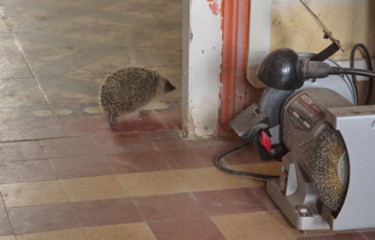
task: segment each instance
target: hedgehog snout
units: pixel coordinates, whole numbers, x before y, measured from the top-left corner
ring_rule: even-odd
[[[177,88],[173,85],[167,80],[165,83],[164,88],[164,92],[166,93],[172,91],[176,89]]]

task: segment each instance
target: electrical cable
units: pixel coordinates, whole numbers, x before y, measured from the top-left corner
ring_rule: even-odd
[[[355,105],[358,105],[358,94],[355,83],[354,84],[354,79],[350,78],[349,77],[348,75],[344,75],[342,76],[350,87],[352,94],[353,94],[354,102]],[[328,59],[326,60],[338,67],[342,67],[339,64],[334,61],[330,59]]]
[[[236,175],[247,176],[258,178],[267,179],[273,177],[278,177],[278,176],[262,174],[249,172],[235,170],[227,168],[221,165],[221,161],[223,157],[246,146],[250,144],[252,142],[248,141],[240,145],[230,149],[222,153],[216,158],[214,163],[217,168],[222,171],[228,173]]]
[[[368,69],[372,71],[373,69],[371,61],[371,58],[367,48],[366,48],[364,44],[360,43],[357,43],[352,49],[350,56],[350,68],[354,68],[354,61],[355,53],[358,49],[362,49],[364,51],[362,52],[361,52],[366,61],[367,67]],[[372,92],[373,88],[373,77],[369,77],[368,82],[367,94],[366,96],[365,103],[363,104],[368,105],[371,99]],[[355,88],[357,93],[357,103],[358,101],[358,95],[357,80],[355,75],[353,73],[352,76],[352,80],[355,84]]]
[[[330,67],[329,70],[329,74],[335,75],[348,74],[352,74],[369,77],[375,77],[375,72],[370,70],[362,69],[348,68]]]

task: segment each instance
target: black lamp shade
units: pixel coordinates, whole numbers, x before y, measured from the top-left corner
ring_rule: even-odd
[[[269,87],[281,90],[295,90],[301,87],[304,82],[303,77],[299,76],[298,67],[299,58],[298,54],[294,51],[290,49],[285,48],[281,48],[274,51],[267,55],[267,57],[263,60],[258,69],[257,74],[259,80]]]

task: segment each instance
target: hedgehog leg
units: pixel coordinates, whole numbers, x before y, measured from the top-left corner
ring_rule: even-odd
[[[109,111],[108,115],[107,120],[108,121],[110,125],[116,125],[117,123],[117,121],[118,113],[116,112]]]

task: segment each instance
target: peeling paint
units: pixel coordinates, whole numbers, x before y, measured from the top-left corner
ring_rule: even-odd
[[[249,21],[249,7],[250,1],[233,0],[231,1],[225,1],[225,5],[222,8],[225,13],[223,13],[222,28],[223,33],[222,60],[220,78],[220,91],[218,95],[220,100],[220,107],[218,110],[219,119],[215,133],[221,135],[226,135],[230,133],[229,121],[243,109],[247,82],[245,74],[246,70],[246,63],[247,56],[243,53],[247,52]]]
[[[193,34],[190,27],[189,30],[189,41],[191,42],[193,39]]]
[[[185,133],[190,137],[196,137],[211,136],[216,128],[218,116],[217,111],[219,107],[217,96],[220,91],[219,86],[221,57],[222,35],[222,28],[221,30],[222,18],[221,14],[223,0],[209,0],[201,1],[189,0],[189,8],[189,16],[185,15],[183,24],[185,28],[186,39],[184,47],[185,52],[183,60],[183,65],[185,74],[183,82],[185,89],[183,92],[183,107],[184,105],[183,125],[187,132]]]
[[[218,0],[207,0],[207,1],[209,4],[209,6],[213,14],[217,16],[220,14],[220,8],[218,2]]]

